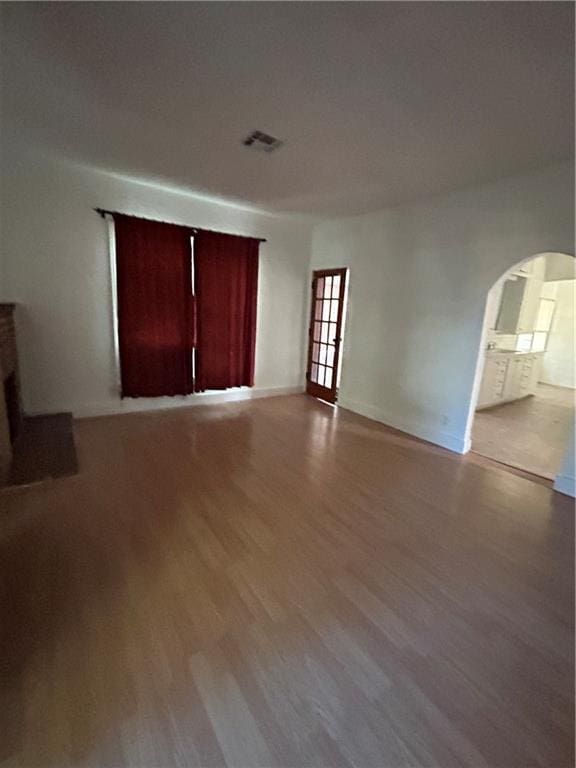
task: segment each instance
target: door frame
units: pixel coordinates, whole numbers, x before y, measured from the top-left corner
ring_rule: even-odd
[[[306,376],[306,392],[313,396],[331,403],[335,403],[338,395],[338,375],[340,368],[340,357],[342,342],[343,317],[347,285],[348,268],[342,267],[328,269],[314,270],[312,277],[311,290],[312,288],[308,335],[308,346]],[[314,331],[317,281],[321,278],[340,276],[340,289],[338,299],[338,312],[336,322],[336,335],[334,341],[334,356],[332,368],[333,369],[332,386],[328,388],[315,382],[311,381],[311,372],[313,359],[313,344],[319,342],[314,342],[313,335]]]

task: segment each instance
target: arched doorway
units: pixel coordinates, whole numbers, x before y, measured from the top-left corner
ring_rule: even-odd
[[[547,251],[530,257],[515,265],[499,278],[488,292],[482,338],[469,422],[471,450],[495,461],[553,481],[558,476],[574,424],[575,365],[574,352],[574,306],[576,302],[576,262],[571,255]]]

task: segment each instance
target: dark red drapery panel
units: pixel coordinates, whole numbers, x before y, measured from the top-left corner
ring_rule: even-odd
[[[191,232],[188,228],[129,216],[114,215],[116,242],[119,347],[123,397],[150,397],[187,394],[193,391],[191,321],[193,308],[191,278]]]
[[[194,240],[194,249],[197,337],[195,383],[195,391],[242,386],[254,386],[254,375],[259,241],[255,239],[203,231],[199,231]]]

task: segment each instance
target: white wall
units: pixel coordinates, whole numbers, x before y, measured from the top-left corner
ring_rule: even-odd
[[[576,497],[576,467],[575,444],[575,431],[573,426],[569,438],[567,449],[560,472],[556,478],[554,485],[555,489],[560,492],[573,497]]]
[[[570,167],[559,166],[537,173],[445,195],[417,205],[321,223],[314,232],[312,268],[349,266],[350,286],[347,332],[344,340],[342,373],[339,402],[343,406],[456,451],[467,451],[481,363],[480,349],[487,292],[502,274],[525,258],[547,251],[573,253],[574,200]]]
[[[562,281],[547,283],[546,286],[554,289],[555,306],[552,325],[549,335],[547,347],[543,357],[540,381],[557,386],[575,388],[576,384],[575,355],[575,330],[574,323],[575,319],[576,285],[576,280],[562,280]]]
[[[95,206],[169,221],[269,239],[261,248],[255,389],[264,394],[304,386],[305,305],[307,300],[311,234],[311,223],[305,219],[264,214],[50,160],[13,153],[4,160],[2,190],[2,251],[6,261],[4,282],[0,287],[0,300],[18,301],[17,319],[24,406],[29,413],[71,410],[77,415],[186,404],[203,400],[206,395],[148,400],[119,400],[112,330],[111,289],[106,222],[92,210]]]
[[[555,281],[576,279],[576,261],[573,256],[561,253],[548,253],[546,256],[546,264],[545,281]]]

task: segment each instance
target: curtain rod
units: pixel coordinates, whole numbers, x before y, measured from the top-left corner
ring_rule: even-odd
[[[241,237],[248,237],[259,242],[267,242],[267,239],[228,233],[197,227],[190,227],[186,225],[180,225],[169,222],[137,216],[132,214],[125,214],[121,212],[104,209],[98,207],[93,209],[96,212],[104,219],[107,214],[112,216],[116,215],[129,216],[135,218],[139,218],[146,221],[151,221],[157,223],[170,224],[176,226],[182,226],[195,234],[201,232],[208,232],[216,234],[220,234]]]

